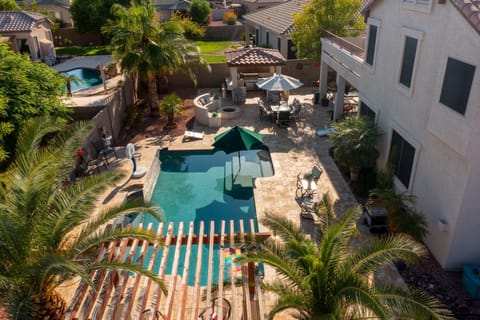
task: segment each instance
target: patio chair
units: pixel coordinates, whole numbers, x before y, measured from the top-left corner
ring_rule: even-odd
[[[110,140],[104,139],[100,139],[102,140],[95,140],[91,142],[94,149],[98,158],[103,158],[103,160],[108,166],[108,158],[113,155],[118,160],[118,156],[115,150],[111,145],[111,144]],[[108,142],[106,144],[106,141],[110,141]]]
[[[93,158],[87,149],[83,148],[81,149],[81,153],[79,156],[80,161],[76,170],[76,176],[87,176],[91,175],[95,173],[99,173],[101,172],[100,167],[105,165],[104,161],[98,158]]]
[[[305,219],[311,220],[315,223],[319,223],[322,221],[321,220],[318,214],[318,207],[320,203],[314,201],[310,198],[304,198],[301,202],[300,204],[301,210],[300,216]]]
[[[274,115],[273,111],[267,109],[265,105],[259,105],[259,116],[260,120],[266,119],[271,120],[273,119]]]
[[[316,194],[317,188],[317,184],[315,179],[311,177],[307,177],[307,175],[301,173],[297,175],[296,196],[298,198],[314,198],[312,197]]]
[[[278,126],[283,127],[287,127],[290,119],[290,112],[288,111],[280,111],[278,112],[277,113],[277,122]]]
[[[298,121],[300,117],[299,116],[302,106],[298,100],[297,99],[295,103],[295,100],[292,106],[292,111],[290,112],[290,116],[294,121]]]

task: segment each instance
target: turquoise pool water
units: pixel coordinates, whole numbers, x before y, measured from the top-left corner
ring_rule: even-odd
[[[184,233],[188,233],[188,223],[193,220],[195,233],[198,233],[199,221],[205,221],[205,234],[210,233],[210,220],[215,221],[215,231],[219,234],[221,221],[226,220],[226,233],[230,232],[230,220],[234,220],[235,226],[235,231],[239,232],[239,220],[243,219],[246,233],[250,231],[249,219],[254,219],[256,228],[256,215],[251,178],[273,176],[273,168],[268,150],[258,150],[242,151],[238,153],[226,154],[222,151],[213,152],[207,151],[172,151],[162,150],[160,155],[161,165],[161,171],[151,201],[163,210],[166,224],[171,221],[175,222],[174,234],[177,234],[179,222],[184,221]],[[208,245],[204,245],[203,249],[201,286],[207,284]],[[193,286],[194,280],[197,250],[195,245],[191,255],[188,284]],[[214,270],[218,268],[218,245],[214,253]],[[144,227],[155,220],[146,215],[143,219]],[[160,259],[156,260],[153,271],[158,272]],[[184,266],[180,263],[177,273],[182,274]],[[182,246],[181,256],[184,257],[186,246]],[[174,250],[169,251],[171,261],[173,261]],[[166,270],[167,274],[172,272],[170,263]],[[214,283],[218,279],[218,275],[214,275]],[[225,278],[229,277],[226,271]],[[145,261],[149,261],[148,255]]]
[[[96,69],[84,68],[71,69],[73,70],[63,72],[64,74],[77,76],[80,80],[80,84],[71,83],[72,92],[79,90],[89,88],[101,84],[102,82],[100,71]]]

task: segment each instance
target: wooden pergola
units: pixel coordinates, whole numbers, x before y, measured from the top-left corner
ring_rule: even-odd
[[[148,269],[152,271],[157,258],[161,259],[157,277],[162,278],[168,287],[168,294],[164,294],[158,285],[145,277],[126,272],[119,272],[112,270],[101,270],[91,273],[90,277],[95,285],[95,291],[84,282],[80,282],[68,310],[66,319],[140,319],[170,319],[187,320],[210,319],[215,305],[217,319],[227,319],[227,304],[231,315],[228,319],[264,319],[266,314],[261,286],[262,279],[253,263],[239,265],[234,259],[227,266],[224,249],[218,250],[219,262],[218,270],[213,270],[214,246],[218,245],[222,248],[244,246],[253,240],[264,240],[271,235],[267,233],[255,233],[254,220],[249,221],[250,232],[245,232],[244,222],[240,219],[238,232],[225,233],[227,221],[221,221],[219,230],[215,230],[215,222],[210,220],[210,233],[204,234],[205,222],[199,221],[198,234],[194,234],[194,222],[178,224],[178,233],[173,235],[174,223],[170,223],[166,226],[160,222],[156,231],[159,237],[163,238],[165,244],[161,247],[144,241],[126,239],[119,242],[111,242],[99,247],[97,260],[120,261],[134,262],[144,266],[148,248],[152,247]],[[225,282],[224,273],[230,267],[232,276],[240,269],[242,276],[238,278],[231,276],[232,283]],[[204,249],[208,251],[208,270],[202,270],[202,257]],[[201,273],[209,272],[206,286],[200,286]],[[188,285],[189,272],[194,272],[195,276],[194,286]],[[196,259],[195,270],[188,270],[191,259]],[[172,274],[165,274],[167,264],[172,264]],[[192,245],[198,245],[197,256],[192,255]],[[218,272],[218,283],[213,283],[213,272]],[[234,230],[234,220],[229,222],[229,230]],[[172,262],[168,257],[172,250],[175,254]],[[185,245],[184,256],[180,253]],[[176,271],[183,265],[181,273]],[[151,224],[146,227],[152,231]],[[164,230],[167,226],[166,236]]]

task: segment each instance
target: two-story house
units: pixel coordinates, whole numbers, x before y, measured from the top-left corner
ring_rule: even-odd
[[[366,39],[344,39],[332,36],[322,38],[322,58],[320,80],[320,95],[327,91],[327,68],[337,71],[337,96],[335,100],[335,117],[338,118],[343,106],[343,90],[346,82],[358,89],[360,100],[360,114],[374,117],[383,134],[378,143],[380,154],[378,164],[380,168],[385,166],[392,152],[396,152],[394,184],[397,192],[408,192],[416,197],[416,208],[425,215],[429,228],[426,244],[442,266],[447,269],[458,268],[466,263],[480,263],[480,212],[479,208],[480,188],[480,0],[372,0],[363,10],[367,24]]]

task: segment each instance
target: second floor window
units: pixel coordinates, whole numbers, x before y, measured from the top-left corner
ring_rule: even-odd
[[[476,67],[469,64],[449,57],[447,63],[439,102],[463,115],[465,114],[468,101],[473,80]]]
[[[410,89],[412,80],[415,63],[415,59],[416,55],[418,40],[412,37],[406,36],[402,62],[399,82],[406,87]]]
[[[368,42],[366,55],[366,59],[365,60],[368,65],[373,66],[374,60],[375,50],[376,44],[377,32],[378,28],[374,25],[370,25],[369,27]]]

